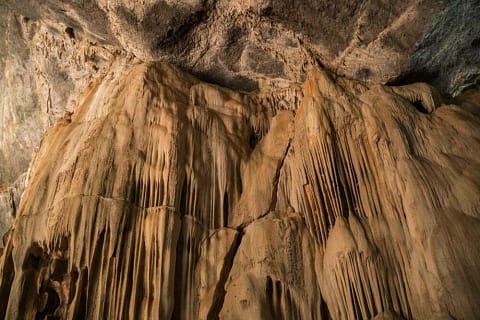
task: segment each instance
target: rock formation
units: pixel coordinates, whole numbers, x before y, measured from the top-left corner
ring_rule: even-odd
[[[435,1],[387,2],[266,1],[237,3],[222,1],[107,1],[24,1],[0,3],[2,56],[0,143],[0,233],[6,231],[0,254],[0,319],[476,319],[480,313],[480,128],[479,47],[473,38],[480,25],[467,19],[478,15],[480,4],[474,1],[440,3]],[[440,62],[452,45],[463,53]],[[435,43],[444,27],[446,43]],[[378,12],[389,12],[388,18],[374,19]]]

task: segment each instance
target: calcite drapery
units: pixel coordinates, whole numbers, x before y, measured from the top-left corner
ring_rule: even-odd
[[[263,104],[253,95],[246,95],[203,83],[168,65],[157,63],[125,63],[118,59],[107,74],[87,87],[73,114],[65,116],[47,131],[32,167],[32,173],[0,261],[0,315],[10,319],[48,318],[129,319],[260,319],[270,318],[311,319],[350,319],[395,316],[406,318],[446,317],[472,319],[479,313],[480,280],[476,274],[480,265],[476,244],[480,239],[480,197],[479,190],[480,110],[474,99],[466,97],[460,106],[442,104],[431,87],[421,84],[398,87],[373,86],[332,77],[320,70],[312,70],[303,86],[298,109],[287,110]]]

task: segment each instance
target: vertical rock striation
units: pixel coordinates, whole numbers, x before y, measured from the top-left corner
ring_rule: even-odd
[[[376,319],[424,319],[431,318],[474,319],[480,312],[480,259],[477,246],[480,240],[480,108],[477,88],[459,98],[455,104],[444,104],[435,89],[425,84],[390,87],[334,78],[317,68],[310,71],[302,87],[284,91],[281,104],[278,96],[244,94],[205,83],[169,65],[117,58],[102,77],[91,81],[70,113],[59,119],[46,133],[31,168],[30,178],[0,258],[0,317],[10,319]]]

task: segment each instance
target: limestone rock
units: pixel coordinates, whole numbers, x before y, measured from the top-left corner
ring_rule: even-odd
[[[479,7],[478,1],[279,1],[204,1],[8,0],[0,3],[0,235],[0,319],[476,319],[480,313],[480,254],[480,168]]]
[[[25,188],[27,180],[27,174],[23,174],[14,184],[0,189],[0,235],[4,235],[8,231],[12,224],[12,222],[16,215],[17,209],[19,205],[21,197]],[[3,246],[3,241],[0,245],[1,249]]]
[[[367,319],[375,317],[427,318],[431,316],[474,319],[477,313],[480,282],[477,273],[480,263],[476,246],[480,238],[480,199],[478,151],[480,147],[478,88],[458,100],[461,105],[443,104],[432,88],[422,83],[400,87],[371,86],[344,79],[334,80],[327,72],[313,68],[301,90],[299,108],[292,112],[265,105],[265,99],[203,83],[167,64],[141,63],[119,57],[103,77],[90,83],[70,116],[63,117],[48,129],[33,163],[30,178],[0,260],[0,315],[10,319],[58,317],[96,319],[100,318],[253,319],[283,318],[294,319]],[[258,143],[252,143],[252,137],[260,137]],[[237,225],[238,231],[226,226]]]
[[[193,318],[204,319],[208,319],[214,317],[222,306],[225,293],[224,286],[228,276],[235,255],[237,251],[241,235],[239,232],[228,228],[223,228],[214,231],[202,244],[199,260],[197,265],[199,306],[198,313],[192,314]]]
[[[319,62],[333,72],[355,79],[384,83],[402,79],[410,79],[412,75],[439,84],[443,91],[457,95],[464,87],[476,82],[479,74],[478,36],[480,29],[478,22],[480,5],[477,0],[447,1],[436,0],[418,1],[361,1],[339,0],[334,2],[323,0],[312,1],[300,0],[289,1],[271,0],[254,1],[198,0],[166,1],[162,0],[136,1],[77,0],[71,1],[47,0],[41,2],[33,0],[7,0],[4,5],[18,14],[34,21],[54,22],[60,31],[75,39],[88,39],[99,46],[114,46],[133,54],[143,61],[161,60],[173,63],[197,75],[214,82],[227,85],[232,88],[252,91],[266,82],[270,84],[300,82],[305,78],[305,66]]]
[[[232,220],[230,224],[236,227],[253,221],[265,215],[270,211],[275,208],[276,192],[276,185],[282,164],[288,150],[293,131],[293,114],[289,111],[281,111],[272,119],[269,132],[265,135],[252,152],[247,160],[241,168],[242,184],[242,194],[232,214]],[[258,172],[262,172],[262,176],[259,180]],[[251,200],[256,198],[256,202]]]
[[[225,286],[226,293],[224,303],[220,313],[220,319],[322,319],[322,300],[315,270],[315,243],[303,221],[299,216],[289,217],[281,215],[272,214],[252,223],[246,227],[234,259],[228,280]]]
[[[50,20],[41,22],[19,14],[9,8],[3,1],[0,5],[0,174],[0,192],[5,196],[4,189],[15,189],[17,194],[24,190],[17,188],[26,174],[34,154],[46,129],[65,113],[72,112],[81,91],[94,79],[104,73],[107,62],[112,59],[114,50],[110,47],[99,47],[86,39],[71,37],[66,26]],[[0,221],[9,221],[10,209],[0,204]],[[0,231],[3,235],[4,228],[0,222]]]
[[[8,260],[14,256],[24,256],[28,259],[15,266],[13,282],[8,284],[10,295],[2,289],[2,314],[17,318],[53,315],[59,317],[115,318],[120,315],[151,318],[169,318],[174,310],[174,286],[187,286],[178,297],[193,291],[189,279],[193,277],[203,235],[202,228],[217,228],[226,226],[230,206],[234,205],[240,194],[239,165],[249,150],[248,141],[251,132],[262,127],[263,123],[258,108],[245,97],[227,90],[206,85],[166,65],[136,65],[132,68],[122,62],[115,64],[103,80],[92,83],[73,115],[59,120],[47,133],[34,163],[32,175],[3,257]],[[61,257],[63,265],[60,275],[49,265]],[[60,284],[67,292],[66,299],[51,282],[60,277]],[[46,305],[34,303],[40,298],[30,299],[33,292],[46,296]],[[39,284],[34,290],[24,286],[25,281]],[[13,243],[23,243],[25,236],[32,245],[24,247]],[[2,275],[11,272],[4,264]],[[218,170],[225,170],[223,175],[216,175]],[[48,305],[52,298],[56,305]],[[185,306],[192,302],[185,299]],[[177,273],[180,281],[174,281]],[[98,160],[105,165],[97,166]]]

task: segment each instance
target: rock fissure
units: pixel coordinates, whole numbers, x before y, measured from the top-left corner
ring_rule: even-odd
[[[280,173],[284,165],[284,162],[287,155],[291,147],[291,141],[290,139],[283,155],[282,156],[277,168],[274,179],[274,186],[272,190],[271,205],[270,203],[269,211],[262,216],[260,218],[264,216],[275,209],[277,205],[277,196]]]
[[[242,227],[237,229],[237,234],[233,243],[225,258],[222,269],[220,273],[220,277],[216,286],[215,291],[213,295],[212,304],[208,310],[206,319],[219,319],[219,314],[222,309],[226,292],[225,285],[227,281],[231,271],[237,251],[240,246],[244,231]]]

